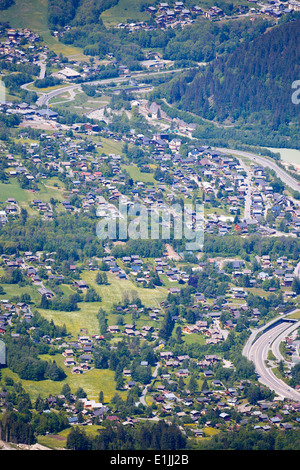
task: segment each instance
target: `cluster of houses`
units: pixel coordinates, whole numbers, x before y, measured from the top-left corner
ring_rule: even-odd
[[[146,31],[152,30],[155,28],[163,29],[171,27],[179,26],[183,27],[194,22],[196,17],[204,13],[200,6],[195,5],[189,9],[185,7],[183,2],[175,2],[174,7],[170,7],[168,3],[161,3],[157,6],[149,5],[145,7],[145,11],[151,15],[155,20],[156,26],[144,21],[139,21],[127,23],[117,23],[117,29],[127,29],[131,32],[137,31],[142,29]]]
[[[43,108],[39,108],[37,105],[25,103],[5,101],[6,102],[0,103],[0,112],[5,114],[9,116],[12,115],[16,115],[20,116],[22,120],[30,121],[34,119],[45,120],[45,119],[50,120],[56,120],[58,116],[58,113],[50,109]]]
[[[7,328],[7,326],[11,324],[12,318],[17,316],[22,318],[26,321],[30,321],[33,315],[31,310],[30,305],[24,302],[13,303],[8,300],[4,299],[0,301],[0,335],[5,335]]]
[[[283,2],[276,0],[268,0],[266,5],[262,6],[261,13],[275,18],[279,18],[293,11],[300,11],[300,3],[297,1],[292,0],[286,3],[287,2]]]
[[[174,27],[178,25],[184,27],[184,26],[193,22],[197,15],[203,15],[202,9],[198,5],[193,6],[189,9],[185,7],[184,2],[175,2],[173,7],[170,7],[168,3],[164,2],[156,6],[158,7],[150,6],[146,7],[146,11],[155,17],[155,21],[157,25],[157,27],[163,29],[169,27]]]
[[[253,165],[250,172],[252,177],[250,211],[246,218],[242,217],[249,188],[245,170],[236,159],[204,146],[195,146],[184,158],[180,152],[182,141],[180,135],[174,136],[170,132],[156,133],[150,138],[142,134],[122,136],[121,141],[140,145],[146,152],[153,148],[150,156],[163,173],[172,175],[173,182],[170,186],[171,192],[165,190],[166,186],[162,180],[150,187],[141,181],[135,181],[129,193],[125,185],[125,176],[121,168],[122,156],[114,154],[97,156],[89,151],[85,142],[77,138],[76,144],[72,139],[66,139],[63,133],[58,131],[40,140],[39,144],[30,144],[28,151],[31,160],[34,165],[34,172],[28,171],[20,161],[10,154],[6,156],[8,164],[12,168],[9,173],[10,177],[24,175],[29,182],[34,182],[38,178],[45,178],[48,171],[53,170],[67,173],[71,189],[70,196],[77,193],[81,200],[81,210],[88,210],[94,205],[102,215],[119,216],[114,204],[121,197],[129,203],[140,197],[150,210],[158,209],[161,202],[169,202],[177,195],[191,197],[195,188],[199,187],[205,193],[205,202],[209,203],[217,197],[226,207],[229,215],[225,216],[210,213],[207,217],[205,230],[209,233],[217,233],[222,236],[234,232],[244,235],[254,230],[268,236],[277,233],[273,226],[268,225],[267,213],[270,209],[278,221],[289,211],[290,217],[286,224],[285,231],[294,236],[299,236],[299,211],[291,198],[275,192],[270,181],[263,168],[258,165]],[[59,143],[59,148],[68,157],[62,160],[48,154],[46,159],[41,156],[50,140],[52,139]],[[33,205],[46,218],[51,218],[53,214],[51,206],[36,198]],[[104,135],[114,139],[118,136],[107,128],[101,131],[93,125],[86,125],[86,133]],[[101,167],[104,163],[110,165],[113,176],[108,178],[102,174]],[[77,210],[67,198],[62,205],[65,210]],[[152,102],[151,114],[157,113],[158,107]],[[81,126],[77,124],[70,127],[78,133]],[[100,197],[101,188],[110,195]],[[26,110],[29,106],[21,103],[18,107]],[[169,167],[168,160],[172,160],[173,168]],[[16,207],[12,205],[11,210],[15,212]],[[236,214],[240,215],[236,224]],[[7,212],[3,217],[4,222]],[[96,182],[98,188],[94,188]]]
[[[9,177],[15,177],[22,175],[31,183],[47,177],[47,172],[53,170],[67,173],[70,186],[71,183],[70,198],[62,202],[62,207],[66,210],[89,210],[93,205],[97,208],[98,216],[119,217],[115,204],[120,198],[127,204],[133,204],[133,200],[140,199],[151,210],[159,209],[161,204],[171,202],[177,194],[192,198],[194,189],[199,187],[205,195],[205,202],[209,203],[218,198],[226,207],[229,214],[225,216],[215,214],[212,210],[207,216],[205,228],[206,232],[224,235],[235,232],[244,236],[254,229],[267,236],[278,233],[273,226],[268,225],[267,213],[270,209],[278,221],[290,213],[284,230],[295,237],[299,235],[299,210],[290,197],[275,192],[270,181],[263,168],[258,165],[253,165],[250,172],[253,181],[250,189],[245,170],[235,158],[224,155],[207,147],[196,146],[189,151],[187,156],[183,157],[180,152],[182,140],[179,136],[175,137],[169,132],[154,134],[151,139],[141,134],[121,137],[124,142],[138,144],[147,151],[152,146],[151,157],[163,173],[171,175],[173,181],[170,187],[170,191],[166,191],[166,185],[163,180],[155,182],[152,187],[141,181],[135,181],[129,192],[125,184],[125,176],[122,170],[122,156],[114,154],[97,156],[89,151],[86,142],[79,139],[76,144],[72,139],[66,139],[62,132],[55,132],[52,136],[48,136],[38,144],[31,143],[27,151],[33,166],[29,172],[20,161],[11,154],[5,155],[10,168]],[[48,153],[46,158],[42,156],[51,138],[57,141],[61,150],[68,157],[62,161]],[[42,213],[44,218],[53,218],[53,208],[38,198],[33,201],[33,208]],[[242,216],[249,190],[251,189],[250,210],[247,218]],[[101,167],[104,163],[109,165],[113,176],[107,177],[102,174]],[[81,201],[81,207],[72,205],[70,200],[73,194],[78,194]],[[11,203],[3,217],[3,222],[8,213],[17,213],[17,206]],[[168,163],[170,159],[174,165],[171,169]],[[239,214],[238,223],[234,217]],[[100,131],[88,129],[93,133]],[[105,128],[104,133],[109,131]]]
[[[195,425],[194,434],[199,437],[204,436],[206,426],[215,426],[208,418],[203,428],[199,429],[199,422],[203,426],[204,417],[211,407],[219,412],[219,426],[223,423],[231,424],[231,410],[239,411],[244,417],[240,425],[248,423],[250,419],[256,429],[268,430],[273,426],[277,426],[284,430],[298,425],[300,421],[295,421],[295,413],[299,412],[299,404],[293,403],[266,402],[264,401],[255,406],[242,404],[243,382],[238,386],[228,388],[215,377],[214,366],[223,360],[223,366],[233,368],[232,364],[213,354],[206,354],[203,359],[195,361],[197,368],[209,384],[209,389],[203,390],[195,395],[176,391],[176,383],[182,378],[187,384],[191,377],[193,369],[190,365],[191,358],[186,354],[176,354],[164,348],[164,343],[160,342],[156,349],[162,371],[151,392],[153,399],[157,406],[157,414],[175,414],[184,422],[187,418]],[[201,302],[203,309],[203,318],[192,324],[183,322],[183,334],[202,334],[206,339],[206,345],[215,344],[226,339],[226,331],[232,329],[239,315],[250,310],[244,298],[243,304],[228,304],[221,306],[208,303],[201,292],[194,294],[195,305]],[[93,368],[93,348],[103,341],[104,337],[97,334],[89,336],[83,333],[77,339],[60,344],[65,367],[70,368],[72,374],[85,374]],[[33,316],[29,306],[25,301],[15,304],[3,299],[0,305],[1,309],[0,320],[0,333],[4,334],[13,316],[17,315],[28,321]],[[39,255],[27,251],[24,256],[16,258],[2,254],[2,260],[8,268],[24,268],[28,276],[38,285],[39,281],[34,265],[39,264]],[[149,333],[152,339],[157,337],[157,329],[146,324],[137,328],[135,324],[111,325],[107,329],[114,339],[123,335],[147,340]],[[85,398],[81,400],[83,405],[82,415],[86,424],[96,419],[111,419],[123,422],[117,414],[112,413],[108,407],[96,401]],[[259,259],[263,271],[272,269],[285,280],[286,272],[290,273],[290,263],[286,257],[282,257],[273,262],[266,254]],[[177,273],[177,269],[171,269],[166,258],[155,258],[155,263],[159,273]],[[299,341],[294,337],[287,337],[286,347],[290,354],[299,357]],[[143,266],[143,259],[137,255],[122,257],[122,264],[130,266]],[[67,410],[70,424],[79,424],[78,420],[79,414],[70,403]],[[129,389],[138,384],[131,378],[131,371],[126,369],[122,371],[125,379],[125,387]],[[218,324],[223,311],[231,311],[232,321],[226,321],[223,331]],[[148,310],[149,320],[159,319],[162,315],[162,308]],[[244,262],[240,260],[232,260],[233,274],[244,269]],[[139,308],[135,305],[129,305],[128,307],[118,306],[116,313],[125,314]],[[109,266],[111,273],[116,265],[114,257],[107,256],[103,259]],[[88,287],[84,281],[74,281],[77,288],[84,289]],[[134,419],[129,418],[124,422],[132,427],[135,423]],[[50,253],[44,264],[49,265],[54,258]],[[259,318],[259,311],[252,309],[252,318]],[[62,397],[51,397],[50,410],[56,399],[63,400]],[[170,288],[169,292],[175,294],[179,292],[178,288]],[[148,366],[147,361],[142,361],[140,366]],[[42,339],[50,342],[50,337]],[[224,262],[220,267],[224,267]]]
[[[158,181],[152,188],[140,181],[136,181],[134,186],[125,198],[132,203],[132,198],[143,198],[144,203],[153,208],[160,203],[157,199],[162,191],[164,202],[169,202],[175,194],[191,197],[197,185],[205,194],[205,202],[209,203],[214,196],[221,190],[223,194],[221,198],[231,216],[224,217],[210,214],[205,231],[225,235],[234,231],[243,235],[254,229],[266,235],[275,234],[274,228],[265,223],[267,211],[272,210],[276,218],[284,216],[288,211],[292,216],[286,225],[289,233],[298,236],[299,230],[299,212],[291,198],[275,192],[262,167],[256,165],[250,170],[254,179],[251,192],[250,213],[245,221],[241,216],[234,226],[234,216],[243,212],[247,193],[247,178],[243,168],[235,158],[222,154],[207,147],[195,146],[184,158],[180,153],[182,141],[179,135],[175,136],[168,132],[153,134],[152,139],[141,134],[122,136],[123,142],[139,144],[146,151],[152,146],[151,157],[161,170],[172,175],[173,183],[170,188],[172,193],[164,191],[165,185],[163,181]],[[32,183],[37,178],[44,178],[51,169],[66,172],[72,185],[71,194],[78,193],[82,201],[82,210],[87,210],[96,204],[100,213],[112,214],[115,210],[112,203],[125,195],[125,176],[121,169],[122,157],[115,154],[96,156],[85,149],[86,144],[76,143],[71,139],[66,139],[63,133],[58,131],[45,138],[45,144],[42,139],[36,149],[30,147],[30,157],[35,166],[36,174],[29,171],[13,155],[7,155],[7,160],[11,168],[9,176],[23,175]],[[67,158],[63,161],[48,154],[46,160],[41,156],[50,139],[56,140]],[[86,134],[99,134],[114,138],[118,136],[107,128],[101,131],[93,125],[86,125]],[[47,218],[51,218],[53,214],[50,206],[37,199],[33,206]],[[101,167],[103,163],[111,165],[113,176],[108,178],[102,174]],[[98,196],[101,187],[110,193],[106,202]],[[67,199],[63,204],[64,210],[76,210]],[[17,105],[24,113],[30,107],[24,103]],[[158,108],[153,102],[150,109],[152,115],[158,112]],[[81,126],[77,124],[69,127],[77,132]],[[188,131],[182,122],[180,132]],[[174,165],[172,169],[167,165],[170,158]],[[91,190],[96,182],[100,188]],[[88,191],[86,195],[82,194],[83,189]],[[214,186],[217,180],[219,189]]]
[[[160,29],[173,28],[179,26],[184,27],[193,23],[199,14],[212,21],[217,21],[225,16],[224,11],[219,7],[215,5],[210,7],[206,10],[202,10],[201,6],[195,5],[188,9],[183,2],[175,2],[171,5],[165,1],[156,5],[148,5],[145,9],[151,16],[155,20],[156,26],[144,21],[140,21],[116,24],[118,29],[127,29],[131,32],[137,31],[142,29],[146,31],[154,29],[155,27]],[[267,4],[257,6],[257,8],[253,7],[249,9],[248,5],[243,5],[238,8],[237,15],[243,15],[248,12],[252,15],[255,14],[263,14],[277,18],[294,11],[300,11],[300,3],[296,0],[290,0],[287,4],[278,0],[267,0]],[[247,0],[252,3],[258,3],[257,0]]]
[[[242,381],[238,386],[228,387],[220,380],[215,378],[214,366],[223,361],[223,366],[232,368],[232,364],[215,355],[205,355],[204,359],[197,362],[197,367],[201,372],[210,385],[195,395],[188,393],[184,394],[181,389],[172,390],[178,378],[188,379],[191,375],[189,368],[191,359],[188,355],[176,356],[170,351],[162,350],[160,354],[160,363],[163,369],[159,382],[153,388],[152,397],[160,410],[168,415],[175,413],[179,419],[194,425],[191,429],[193,434],[198,437],[205,437],[205,429],[210,426],[218,428],[224,423],[230,423],[232,410],[239,412],[241,419],[236,427],[248,424],[250,419],[255,430],[269,431],[273,425],[279,427],[284,431],[298,426],[299,422],[298,413],[300,408],[299,403],[285,403],[281,405],[277,400],[271,401],[262,400],[256,405],[244,404],[242,398],[246,383]],[[217,423],[204,419],[212,408],[216,411]],[[199,428],[200,418],[203,427]]]
[[[92,354],[93,348],[93,343],[89,336],[79,336],[77,341],[73,341],[68,344],[68,347],[63,348],[64,363],[66,367],[71,367],[72,374],[81,374],[86,372],[90,370],[92,366],[93,358]],[[94,340],[97,341],[104,338],[98,335],[94,335]]]
[[[27,28],[20,30],[12,28],[2,30],[5,40],[0,43],[0,56],[8,62],[12,62],[17,60],[20,63],[27,63],[33,59],[38,58],[37,54],[38,44],[40,40],[40,36],[36,33]]]

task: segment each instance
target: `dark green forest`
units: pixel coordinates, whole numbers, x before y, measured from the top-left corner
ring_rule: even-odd
[[[231,53],[219,57],[204,69],[195,74],[191,81],[191,74],[178,76],[168,83],[162,86],[161,96],[165,97],[169,103],[209,120],[228,125],[227,133],[230,134],[230,126],[234,124],[235,130],[244,129],[249,135],[252,131],[257,133],[258,129],[263,127],[272,133],[273,137],[277,135],[286,136],[286,142],[292,141],[297,146],[297,136],[299,132],[299,107],[292,103],[292,83],[300,77],[299,57],[300,53],[300,19],[287,24],[279,25],[250,41],[245,41]]]
[[[88,437],[84,430],[82,430],[77,427],[73,428],[68,436],[67,445],[67,449],[78,450],[124,450],[128,449],[133,450],[181,450],[185,449],[194,450],[286,450],[299,450],[299,444],[298,433],[293,430],[283,433],[278,430],[273,430],[267,434],[262,431],[250,430],[246,427],[226,433],[222,432],[208,441],[202,441],[195,446],[188,443],[184,437],[180,434],[176,424],[169,425],[164,422],[160,422],[156,424],[142,424],[136,429],[130,429],[124,430],[121,424],[115,425],[107,424],[97,437],[93,438]]]
[[[72,22],[77,25],[84,25],[99,22],[99,18],[102,12],[118,3],[117,0],[49,0],[48,5],[48,21],[49,25],[55,27],[64,26],[68,25]]]

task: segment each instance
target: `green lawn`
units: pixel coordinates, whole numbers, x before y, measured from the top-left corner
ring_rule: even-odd
[[[148,289],[136,287],[131,280],[120,280],[112,274],[108,272],[109,285],[98,286],[95,282],[96,272],[86,272],[81,276],[88,284],[96,289],[102,296],[102,302],[79,302],[80,310],[72,312],[64,312],[51,310],[37,309],[49,322],[52,318],[54,323],[61,326],[65,324],[68,332],[75,338],[80,334],[80,329],[85,327],[88,335],[99,334],[99,326],[96,316],[100,307],[109,311],[113,304],[122,299],[122,295],[126,292],[130,295],[131,291],[135,290],[145,306],[157,307],[161,301],[166,298],[167,292],[166,288]],[[34,402],[38,395],[44,397],[61,393],[63,385],[68,383],[73,393],[80,387],[84,389],[90,399],[98,400],[100,391],[104,391],[104,401],[109,402],[116,392],[114,377],[114,371],[93,369],[83,374],[73,375],[70,368],[63,366],[64,358],[60,353],[54,356],[42,355],[41,359],[54,361],[65,370],[67,377],[63,382],[56,382],[48,380],[36,382],[22,379],[22,384]],[[40,297],[35,286],[27,286],[16,289],[15,285],[3,284],[5,292],[0,299],[8,299],[15,295],[20,295],[25,292],[30,294],[33,301],[39,303]],[[8,369],[3,369],[2,374],[3,380],[7,374],[17,382],[20,381],[19,377]],[[147,316],[137,321],[137,326],[151,323]],[[109,324],[116,324],[116,315],[108,315]],[[124,321],[132,323],[131,316],[127,315]],[[67,291],[64,293],[70,293],[70,286],[61,286]],[[118,392],[122,397],[126,397],[126,392]]]
[[[130,0],[132,1],[124,0],[119,0],[118,4],[111,8],[105,11],[101,14],[101,18],[105,26],[113,26],[121,22],[126,23],[128,19],[133,20],[144,21],[149,20],[150,14],[146,12],[141,12],[141,5],[144,3],[143,0]],[[150,0],[147,3],[148,5],[155,4],[155,2]]]
[[[99,330],[98,321],[96,317],[100,307],[101,303],[97,302],[87,303],[81,302],[77,305],[80,307],[78,311],[69,312],[59,311],[48,309],[37,309],[41,314],[50,321],[53,320],[56,325],[61,326],[66,325],[67,331],[71,334],[73,338],[77,338],[81,328],[85,328],[89,335],[94,334],[99,334]]]
[[[81,276],[87,283],[95,288],[97,292],[99,292],[102,298],[101,306],[106,310],[110,309],[114,303],[121,301],[124,293],[128,293],[130,297],[131,290],[136,292],[144,305],[148,307],[157,308],[160,303],[164,300],[167,294],[166,289],[162,288],[151,289],[138,287],[129,279],[121,280],[115,275],[110,273],[107,273],[108,280],[110,284],[108,285],[102,285],[98,286],[95,282],[96,273],[87,271]]]
[[[4,202],[10,197],[14,197],[16,201],[22,201],[26,202],[28,201],[30,197],[30,193],[27,191],[21,188],[19,184],[16,180],[10,179],[10,183],[0,183],[0,202]]]
[[[110,102],[110,97],[105,95],[90,97],[85,93],[77,90],[75,90],[75,95],[74,99],[70,99],[71,95],[69,93],[60,95],[50,100],[50,106],[53,105],[53,109],[59,112],[60,109],[68,109],[71,113],[75,113],[80,116],[85,115],[90,112],[92,112],[105,106]],[[45,91],[51,91],[50,88]]]
[[[99,392],[103,390],[104,396],[104,403],[109,402],[116,393],[114,377],[115,372],[108,369],[93,369],[85,373],[79,375],[71,373],[71,368],[65,367],[63,363],[64,358],[61,354],[54,356],[40,356],[42,360],[55,360],[57,364],[63,368],[67,375],[67,378],[62,381],[57,382],[49,380],[38,381],[22,380],[22,385],[28,394],[29,393],[32,401],[34,402],[39,395],[44,398],[50,395],[60,394],[64,385],[69,384],[72,393],[76,393],[77,389],[80,387],[84,389],[89,399],[99,400]],[[12,377],[15,382],[20,382],[19,376],[8,369],[3,369],[2,374],[3,380],[7,376]],[[126,392],[121,392],[117,391],[122,397],[126,396]]]
[[[102,148],[99,148],[99,153],[101,154],[103,153],[107,155],[110,154],[121,155],[122,153],[122,146],[123,146],[122,142],[118,141],[114,141],[114,140],[102,137],[101,136],[101,140]]]
[[[297,310],[296,312],[291,315],[287,316],[290,318],[296,319],[299,320],[300,318],[300,310]]]
[[[9,301],[16,296],[20,296],[23,294],[29,294],[31,298],[31,301],[35,303],[39,303],[41,298],[39,293],[37,291],[37,286],[32,285],[28,285],[20,287],[19,285],[13,284],[8,284],[0,283],[1,287],[3,287],[5,293],[0,295],[0,300],[9,300]],[[1,275],[5,274],[1,271]]]
[[[99,334],[99,327],[97,317],[100,307],[109,312],[114,303],[122,300],[124,294],[126,293],[130,296],[132,291],[135,291],[144,305],[148,307],[157,308],[167,295],[167,288],[148,289],[135,286],[131,280],[121,280],[111,273],[107,274],[109,285],[102,285],[98,286],[95,282],[96,273],[87,271],[82,274],[82,278],[101,295],[102,302],[82,302],[78,303],[79,310],[71,312],[56,311],[52,310],[38,309],[41,314],[49,320],[53,319],[54,323],[60,326],[66,325],[67,330],[75,339],[79,333],[81,328],[85,328],[89,335],[94,334]],[[116,323],[116,318],[113,316],[109,316],[109,325]],[[128,321],[131,321],[128,315]],[[145,320],[141,323],[145,324]]]
[[[67,437],[71,430],[71,428],[68,428],[55,435],[41,435],[37,436],[38,443],[51,449],[66,449],[66,441]],[[104,427],[100,425],[90,425],[85,427],[85,433],[89,436],[94,437],[98,434],[98,430]]]
[[[157,182],[154,178],[153,173],[147,173],[141,172],[137,166],[135,165],[125,165],[120,168],[125,169],[127,169],[126,170],[134,181],[137,181],[147,183],[157,184]]]
[[[37,213],[30,205],[34,199],[40,199],[44,202],[48,203],[52,197],[57,200],[61,202],[67,197],[62,187],[60,182],[56,178],[52,178],[44,181],[38,184],[39,191],[28,190],[21,188],[20,184],[16,179],[10,178],[8,183],[0,183],[0,202],[4,203],[10,197],[14,197],[18,204],[28,210],[29,215]],[[57,187],[52,185],[57,184]]]

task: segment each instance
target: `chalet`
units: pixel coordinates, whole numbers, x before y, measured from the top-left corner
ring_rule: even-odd
[[[79,280],[81,281],[74,281],[75,288],[76,287],[80,289],[87,289],[88,287],[88,286],[85,281]]]
[[[111,333],[115,333],[120,332],[120,330],[119,326],[115,325],[110,326],[108,327],[108,331]]]
[[[175,375],[179,377],[187,377],[189,374],[189,370],[187,369],[181,369],[177,371]]]
[[[148,6],[144,9],[149,13],[152,14],[156,12],[158,10],[154,7],[152,6]]]
[[[214,374],[212,370],[205,370],[204,373],[205,377],[209,378],[214,376]]]
[[[177,401],[177,398],[175,394],[171,392],[167,393],[165,393],[165,399],[171,401]]]
[[[169,351],[162,351],[164,352],[160,352],[160,355],[161,359],[168,359],[172,357],[173,357],[173,352]]]
[[[68,357],[73,357],[74,351],[71,349],[65,349],[63,353],[62,354],[63,356]]]
[[[180,293],[180,289],[175,287],[172,287],[168,289],[168,292],[172,294],[176,294]]]
[[[82,354],[80,357],[80,361],[83,362],[88,362],[86,363],[92,362],[92,356],[89,354]]]
[[[138,382],[134,381],[131,381],[127,382],[127,388],[129,389],[133,388],[136,384]]]
[[[185,327],[184,325],[183,331],[186,333],[195,333],[199,332],[199,330],[197,326],[195,325],[186,325]]]
[[[64,363],[66,367],[75,366],[75,360],[73,358],[67,357],[64,362]]]
[[[41,296],[45,295],[48,299],[54,297],[54,293],[48,289],[44,287],[43,287],[39,289],[38,290],[38,291]]]
[[[168,3],[160,3],[159,9],[162,11],[166,11],[169,7]]]
[[[192,410],[190,413],[192,419],[195,420],[199,419],[200,415],[200,411],[198,410]]]
[[[172,410],[172,406],[169,404],[163,404],[163,410],[166,412],[170,412]]]

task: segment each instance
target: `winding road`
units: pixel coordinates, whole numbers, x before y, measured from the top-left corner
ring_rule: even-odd
[[[300,327],[300,321],[295,321],[291,323],[287,321],[278,322],[278,318],[260,328],[253,331],[246,344],[243,350],[243,355],[253,362],[257,373],[259,382],[265,385],[283,399],[285,398],[300,402],[300,393],[288,385],[282,380],[278,379],[272,370],[271,366],[268,366],[268,354],[270,349],[278,361],[285,361],[279,350],[279,346],[284,337],[288,336],[291,332]]]
[[[55,89],[47,93],[41,93],[36,103],[37,106],[40,107],[47,105],[50,99],[60,94],[73,90],[78,89],[83,85],[103,85],[111,83],[120,83],[128,81],[129,79],[126,75],[121,77],[109,78],[107,79],[90,81],[63,86]],[[137,72],[131,74],[131,77],[134,78],[144,77],[163,74],[174,74],[179,72],[188,70],[188,67],[183,69],[165,70],[151,72],[147,71]],[[45,68],[44,64],[41,60],[39,64],[41,68],[41,74],[43,68],[43,74],[45,74]],[[26,90],[29,84],[34,82],[30,82],[20,87]]]

